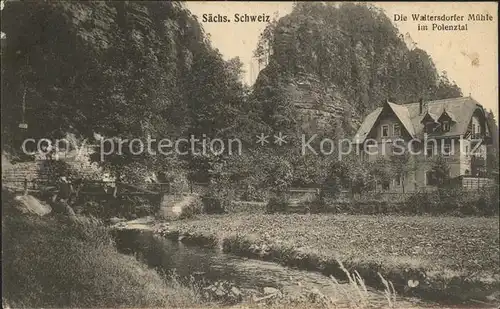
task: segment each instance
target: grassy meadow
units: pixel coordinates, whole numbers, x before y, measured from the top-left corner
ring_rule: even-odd
[[[388,289],[387,296],[373,301],[358,280],[348,285],[339,285],[339,293],[348,294],[349,303],[335,303],[329,298],[319,294],[305,295],[299,302],[286,299],[269,299],[264,302],[247,301],[242,305],[228,306],[215,299],[205,296],[202,283],[194,282],[187,284],[174,276],[166,276],[150,268],[135,257],[119,253],[107,228],[97,219],[82,217],[76,219],[50,214],[43,217],[19,213],[17,202],[8,191],[3,190],[2,203],[3,212],[2,221],[2,277],[3,281],[2,306],[6,308],[40,308],[44,307],[59,308],[115,308],[119,307],[130,308],[285,308],[371,308],[392,306],[394,297]]]
[[[363,278],[376,284],[377,271],[394,282],[400,292],[411,294],[413,289],[417,295],[437,299],[443,298],[442,292],[455,301],[475,298],[488,299],[491,290],[499,287],[500,280],[498,218],[475,218],[412,216],[320,215],[278,214],[274,215],[260,214],[233,214],[216,216],[200,216],[193,220],[184,220],[171,222],[163,228],[159,228],[163,234],[173,236],[181,234],[200,239],[204,237],[209,241],[217,243],[227,252],[275,261],[288,265],[335,274],[335,261],[341,261],[347,268],[358,270]]]
[[[498,284],[498,222],[492,218],[403,217],[393,216],[380,217],[336,215],[297,215],[233,214],[225,215],[198,216],[193,219],[173,221],[156,227],[165,235],[187,235],[184,240],[195,239],[220,246],[227,252],[257,258],[272,260],[283,264],[328,272],[332,276],[332,285],[350,301],[337,302],[329,296],[315,293],[301,296],[300,302],[288,299],[270,299],[263,302],[246,302],[233,308],[420,308],[412,303],[402,302],[400,297],[408,291],[399,289],[402,279],[406,290],[438,282],[450,286],[457,284],[454,280],[469,278],[471,293],[463,293],[465,297],[485,296],[476,290],[489,291],[489,286],[477,286],[478,281]],[[2,222],[3,301],[4,307],[22,308],[47,307],[100,307],[220,308],[219,302],[204,296],[202,286],[194,282],[190,285],[181,284],[175,277],[166,277],[135,258],[118,252],[108,230],[99,220],[83,217],[72,220],[66,217],[51,214],[41,217],[19,213],[13,205],[19,202],[4,194],[2,202],[3,211]],[[374,300],[369,296],[365,285],[372,285],[374,280],[380,283],[381,297]],[[336,270],[337,265],[333,261],[341,261],[340,274]]]

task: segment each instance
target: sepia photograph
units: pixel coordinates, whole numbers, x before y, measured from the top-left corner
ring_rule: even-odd
[[[2,304],[2,308],[118,308],[337,309],[392,308],[417,309],[500,308],[498,2],[202,1],[93,1],[1,0]]]

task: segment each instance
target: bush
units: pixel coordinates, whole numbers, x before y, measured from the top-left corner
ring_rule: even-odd
[[[208,214],[216,214],[225,213],[227,207],[229,207],[235,196],[234,191],[231,187],[231,184],[227,178],[222,177],[215,180],[210,183],[206,194],[202,196],[203,208],[204,212]]]
[[[214,196],[209,194],[202,197],[203,208],[203,212],[209,214],[220,214],[225,213],[225,210],[228,205],[229,207],[230,200],[225,199],[222,197]]]
[[[498,215],[499,211],[499,204],[498,189],[492,188],[484,188],[480,190],[472,191],[468,191],[461,188],[441,188],[437,190],[426,192],[416,192],[411,194],[401,195],[391,195],[389,199],[382,194],[379,196],[372,194],[366,194],[358,198],[342,199],[334,199],[328,198],[323,211],[336,213],[359,214],[395,214],[418,215],[424,214],[462,216],[489,216]]]
[[[266,201],[267,197],[267,192],[264,190],[260,190],[251,185],[249,185],[241,195],[241,200],[244,201],[251,201],[262,202]]]
[[[410,213],[420,214],[424,213],[433,214],[475,215],[480,216],[498,214],[498,188],[486,188],[476,191],[468,191],[461,188],[442,188],[431,192],[419,192],[409,196],[405,203],[405,207]]]
[[[310,213],[323,213],[327,211],[327,206],[324,195],[320,192],[319,194],[316,194],[313,200],[307,202],[306,205],[307,208]]]
[[[97,217],[104,219],[108,219],[112,217],[121,217],[129,219],[133,219],[138,217],[151,216],[156,214],[159,210],[160,203],[159,198],[147,198],[140,196],[125,196],[116,198],[109,196],[107,196],[98,200],[88,196],[86,197],[82,197],[79,203],[73,206],[76,209],[82,209],[78,211],[84,215]]]
[[[187,177],[183,172],[176,170],[171,170],[173,171],[169,171],[160,173],[159,179],[161,182],[165,182],[171,184],[169,185],[170,193],[173,194],[177,194],[181,193],[186,192],[189,190],[189,181]]]
[[[266,211],[267,213],[286,212],[288,211],[290,205],[289,198],[286,194],[278,194],[278,195],[271,197],[266,206]]]
[[[428,213],[432,210],[436,211],[435,207],[436,199],[432,197],[431,193],[427,192],[417,192],[410,195],[407,199],[405,203],[406,207],[410,213],[417,214],[421,214]]]
[[[200,214],[203,212],[204,206],[203,202],[202,202],[201,198],[197,197],[196,196],[195,200],[188,204],[186,207],[182,208],[181,215],[180,213],[179,219],[184,219],[191,218],[198,214]]]
[[[264,204],[260,202],[250,202],[234,201],[230,204],[230,208],[226,208],[226,213],[235,213],[256,214],[262,214],[266,212],[266,204]]]
[[[93,216],[101,218],[105,218],[107,217],[106,212],[106,208],[104,207],[104,203],[95,201],[96,200],[88,200],[83,203],[81,207],[77,208],[81,208],[81,212],[84,216],[85,215]]]

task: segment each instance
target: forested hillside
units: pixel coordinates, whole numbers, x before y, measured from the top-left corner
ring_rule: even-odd
[[[410,49],[385,14],[371,5],[306,3],[296,4],[291,14],[269,24],[254,52],[264,66],[252,90],[241,84],[242,65],[238,58],[226,61],[210,41],[197,20],[181,3],[159,2],[29,2],[8,1],[2,11],[2,30],[6,35],[2,49],[2,140],[4,148],[18,149],[23,138],[57,138],[71,132],[82,138],[92,139],[95,132],[107,137],[144,139],[148,136],[173,139],[190,135],[225,138],[238,137],[244,144],[244,156],[225,158],[227,173],[213,168],[214,158],[138,155],[109,156],[103,165],[124,173],[130,165],[136,170],[190,170],[200,180],[213,173],[260,186],[265,181],[272,187],[283,181],[304,184],[320,183],[326,176],[329,163],[319,158],[302,157],[292,139],[300,132],[317,133],[335,138],[348,137],[353,133],[363,116],[387,98],[400,103],[425,99],[435,99],[460,96],[461,90],[444,75],[438,74],[429,55],[417,48]],[[256,134],[279,132],[289,135],[289,143],[283,147],[254,148]],[[17,127],[23,121],[29,125],[25,132]]]
[[[92,138],[94,131],[106,137],[145,138],[148,134],[155,138],[171,138],[203,133],[212,138],[224,134],[230,134],[246,123],[241,117],[249,118],[249,113],[242,113],[245,90],[239,80],[242,65],[238,58],[225,62],[218,51],[214,49],[194,16],[179,3],[163,2],[9,2],[2,11],[2,31],[6,33],[5,46],[2,50],[2,134],[3,146],[17,146],[24,137],[40,137],[59,138],[69,131],[83,138]],[[160,158],[140,158],[139,162],[150,165]],[[29,127],[25,133],[17,127],[24,118]],[[121,166],[126,161],[118,157],[115,165]]]

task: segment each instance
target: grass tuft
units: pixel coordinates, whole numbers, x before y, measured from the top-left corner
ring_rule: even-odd
[[[195,291],[174,281],[169,281],[131,256],[118,253],[106,228],[96,218],[80,218],[75,221],[59,218],[45,218],[18,216],[2,217],[3,254],[3,296],[12,307],[30,308],[41,307],[189,307],[199,306],[200,302]]]

